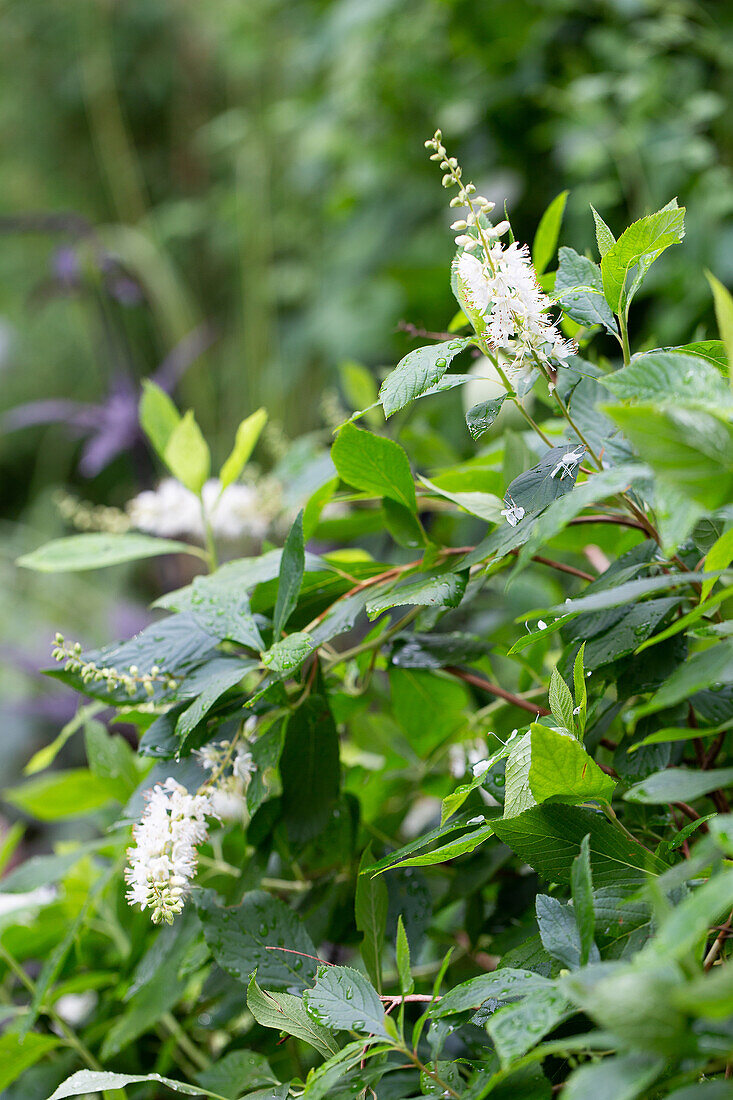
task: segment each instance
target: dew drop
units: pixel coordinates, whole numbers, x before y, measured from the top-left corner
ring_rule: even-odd
[[[441,358],[436,359],[436,366],[441,368],[447,366],[447,361],[445,358],[441,357]]]

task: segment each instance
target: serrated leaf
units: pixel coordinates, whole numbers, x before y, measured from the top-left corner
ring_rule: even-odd
[[[468,410],[465,417],[468,430],[474,440],[479,439],[494,423],[508,394],[503,394],[496,398],[478,403]]]
[[[218,585],[216,573],[212,576],[195,578],[192,584],[191,605],[191,612],[197,624],[219,641],[230,640],[252,649],[261,650],[263,646],[262,638],[251,611],[249,599],[247,592],[234,590],[227,584]]]
[[[268,417],[267,410],[260,408],[242,421],[238,426],[232,451],[222,466],[219,475],[223,490],[238,479],[250,457]]]
[[[406,996],[414,991],[414,982],[411,971],[410,948],[401,913],[398,918],[396,940],[396,959],[401,991]]]
[[[591,203],[591,210],[594,218],[596,237],[599,253],[602,258],[615,242],[615,237],[603,219]]]
[[[518,1003],[507,1005],[497,1010],[489,1019],[486,1026],[504,1069],[527,1053],[550,1031],[575,1012],[570,1006],[564,994],[552,986],[537,991]]]
[[[613,314],[605,298],[600,267],[591,260],[568,247],[562,247],[559,252],[559,264],[555,282],[553,296],[568,316],[577,323],[586,326],[602,325],[609,333],[616,334],[617,328]]]
[[[208,1097],[216,1096],[207,1089],[161,1076],[156,1073],[140,1075],[127,1074],[105,1071],[81,1070],[72,1075],[55,1090],[48,1100],[64,1100],[69,1097],[93,1095],[108,1090],[118,1090],[130,1085],[153,1082],[164,1086],[172,1091],[188,1095]]]
[[[233,659],[217,662],[217,668],[207,679],[206,685],[194,701],[178,716],[175,727],[175,736],[183,740],[195,729],[221,697],[229,690],[237,685],[247,673],[258,667],[255,661],[244,661]]]
[[[440,381],[455,356],[470,344],[471,340],[467,338],[455,338],[448,341],[413,350],[404,357],[397,366],[386,378],[379,392],[379,398],[387,418],[406,406],[414,399],[422,395]]]
[[[331,966],[320,970],[314,987],[304,991],[303,1000],[308,1013],[315,1022],[332,1030],[348,1030],[388,1039],[392,1037],[388,1029],[383,1005],[376,991],[364,976],[352,968],[344,966]]]
[[[301,510],[292,525],[283,548],[280,564],[276,602],[273,617],[273,638],[277,640],[296,606],[302,584],[305,567],[305,554],[303,530],[303,510]]]
[[[208,446],[195,419],[193,411],[189,410],[180,420],[169,436],[163,455],[164,460],[174,477],[193,493],[200,494],[203,487],[210,474],[211,458]]]
[[[262,981],[277,989],[301,986],[311,980],[317,969],[315,946],[296,914],[284,902],[260,890],[249,892],[238,906],[221,906],[214,892],[208,891],[197,896],[197,909],[207,943],[218,964],[236,979],[247,983],[255,971]],[[281,945],[290,950],[278,950]]]
[[[584,448],[568,445],[552,448],[543,455],[539,463],[529,470],[522,473],[511,482],[505,494],[505,501],[523,508],[526,514],[540,512],[559,497],[570,492],[574,487],[580,463],[576,463],[565,470],[561,464],[561,459],[574,452],[583,454]]]
[[[533,265],[538,276],[542,275],[547,268],[555,253],[556,248],[569,191],[565,190],[556,196],[551,202],[543,214],[538,225],[531,251]]]
[[[468,579],[466,573],[446,573],[418,580],[401,586],[384,595],[378,595],[366,603],[366,611],[369,618],[374,619],[386,610],[400,606],[411,605],[453,608],[459,605],[465,592]]]
[[[554,897],[538,893],[536,900],[536,913],[541,941],[547,952],[563,966],[569,969],[575,969],[584,964],[581,960],[583,950],[574,908]],[[589,951],[593,949],[592,961],[596,962],[600,960],[600,953],[590,939]]]
[[[170,437],[180,421],[181,417],[171,397],[151,379],[144,379],[142,383],[142,394],[139,405],[139,417],[141,426],[159,457],[163,458]]]
[[[608,303],[614,313],[618,314],[625,311],[651,265],[668,247],[680,243],[684,235],[685,207],[680,208],[675,200],[659,211],[634,223],[610,246],[601,258],[601,270],[605,295]]]
[[[575,917],[580,940],[580,954],[579,963],[582,967],[588,963],[595,948],[595,918],[592,873],[590,858],[590,836],[586,835],[581,843],[580,850],[571,867],[571,892]]]
[[[457,985],[429,1007],[430,1018],[440,1018],[469,1010],[476,1010],[488,1000],[509,1002],[552,988],[550,980],[539,974],[526,970],[502,967],[494,972],[483,974]]]
[[[199,549],[182,542],[134,533],[116,535],[96,532],[63,537],[51,541],[16,560],[18,565],[38,572],[51,573],[72,572],[90,570],[172,553],[186,553],[201,557]]]
[[[718,370],[705,359],[699,356],[680,352],[659,350],[644,353],[634,356],[630,364],[598,380],[620,400],[635,402],[676,402],[681,401],[715,410],[732,404],[730,391]]]
[[[372,846],[368,844],[361,857],[356,885],[355,906],[355,919],[357,930],[362,933],[361,955],[368,972],[378,991],[382,990],[382,974],[381,959],[386,928],[388,901],[387,887],[381,877],[372,877],[362,872],[373,863]]]
[[[587,700],[587,693],[584,660],[586,643],[584,640],[574,660],[573,675],[575,701],[578,712],[576,716],[576,728],[581,740],[585,731]]]
[[[705,568],[708,573],[726,569],[733,560],[733,526],[718,538],[708,552],[705,558]],[[714,578],[704,582],[701,592],[700,600],[701,604],[706,600],[716,582]]]
[[[575,806],[556,804],[545,804],[530,808],[512,819],[497,819],[493,822],[496,835],[546,880],[570,884],[573,861],[579,853],[584,837],[589,834],[589,850],[594,884],[597,889],[623,879],[629,882],[643,883],[647,873],[661,874],[667,866],[641,845],[625,836],[595,812]]]
[[[352,424],[346,424],[341,430],[332,448],[332,459],[341,478],[356,488],[380,497],[387,496],[406,506],[412,511],[416,512],[416,498],[413,478],[406,452],[395,442],[382,436],[358,429]]]
[[[249,982],[247,992],[247,1005],[255,1019],[261,1026],[271,1028],[299,1038],[306,1042],[327,1059],[337,1054],[339,1049],[337,1042],[329,1030],[316,1023],[306,1010],[301,998],[287,993],[261,990],[254,975]]]
[[[558,723],[571,733],[575,725],[573,711],[574,707],[572,695],[567,685],[556,668],[554,668],[551,675],[548,694],[550,710]]]
[[[531,756],[528,778],[529,787],[536,801],[540,803],[550,800],[577,803],[592,799],[609,802],[616,785],[615,780],[609,776],[599,767],[577,739],[571,734],[533,722],[530,728]]]

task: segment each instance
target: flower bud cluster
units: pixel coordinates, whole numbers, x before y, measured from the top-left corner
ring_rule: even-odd
[[[252,777],[257,768],[254,762],[252,752],[248,750],[246,740],[234,746],[231,741],[224,740],[206,745],[195,753],[203,768],[212,772],[210,794],[211,802],[218,817],[224,820],[237,820],[245,817],[246,805],[246,792]]]
[[[54,496],[54,502],[64,520],[77,529],[84,532],[101,532],[113,534],[125,534],[130,528],[130,518],[122,511],[113,507],[92,504],[65,493],[59,492]]]
[[[104,682],[109,692],[121,687],[132,697],[142,688],[148,697],[153,697],[156,683],[161,683],[170,691],[178,687],[178,681],[154,664],[149,671],[141,673],[137,666],[131,664],[125,673],[111,666],[101,666],[94,661],[83,659],[81,643],[75,642],[67,642],[62,634],[57,632],[54,639],[53,659],[64,664],[64,670],[78,675],[84,684]]]
[[[196,870],[198,858],[197,847],[206,840],[208,833],[207,816],[216,816],[208,794],[191,794],[171,776],[163,785],[157,785],[147,794],[148,801],[141,820],[133,828],[134,845],[128,849],[129,864],[124,874],[129,888],[126,896],[130,905],[139,905],[142,910],[151,909],[153,923],[171,923],[183,907],[184,899]]]
[[[550,361],[563,359],[576,350],[572,343],[564,340],[548,312],[552,303],[540,289],[527,246],[513,241],[505,246],[500,239],[512,230],[506,219],[493,226],[487,219],[495,205],[477,193],[474,185],[463,181],[462,171],[455,158],[447,155],[440,130],[425,145],[434,150],[430,158],[439,161],[444,174],[443,187],[459,187],[457,195],[451,200],[451,207],[466,206],[469,214],[452,223],[451,229],[458,232],[456,243],[461,252],[453,265],[461,299],[470,314],[481,319],[481,330],[477,329],[496,354],[500,353],[510,361],[507,376],[510,380]]]

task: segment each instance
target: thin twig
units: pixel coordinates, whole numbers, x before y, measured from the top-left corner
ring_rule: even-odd
[[[445,671],[451,675],[502,699],[517,707],[535,715],[548,715],[551,711],[529,702],[521,697],[493,684],[484,678],[474,673],[461,669],[456,666],[445,666]]]

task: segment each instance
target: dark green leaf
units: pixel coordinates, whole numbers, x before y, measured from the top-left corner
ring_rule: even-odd
[[[305,555],[303,533],[303,511],[301,510],[293,523],[284,546],[281,559],[276,602],[273,619],[273,636],[276,641],[279,637],[297,603],[302,583],[305,566]]]
[[[390,1038],[382,1003],[376,991],[364,976],[352,968],[343,966],[331,966],[320,969],[314,988],[304,991],[303,1001],[310,1016],[319,1024],[336,1031],[346,1030]]]
[[[467,338],[455,338],[449,341],[420,348],[410,352],[386,378],[379,392],[379,398],[387,418],[424,393],[440,381],[454,357],[472,342]]]
[[[554,296],[566,314],[577,323],[586,326],[602,325],[608,332],[615,334],[617,330],[613,314],[605,298],[600,268],[591,260],[568,247],[562,247],[559,252],[559,264],[554,287]]]
[[[340,789],[340,776],[338,734],[326,700],[322,697],[311,695],[288,719],[280,766],[283,789],[283,807],[289,835],[300,842],[311,839],[325,826]]]
[[[367,845],[361,858],[356,886],[355,907],[356,929],[362,933],[361,952],[362,958],[369,974],[378,991],[382,990],[382,972],[381,959],[384,946],[388,905],[387,889],[383,880],[377,876],[373,877],[363,873],[373,862],[372,845]]]
[[[508,395],[504,393],[497,398],[481,402],[471,407],[467,412],[465,418],[468,429],[473,439],[479,439],[492,425],[496,419],[504,402]]]

